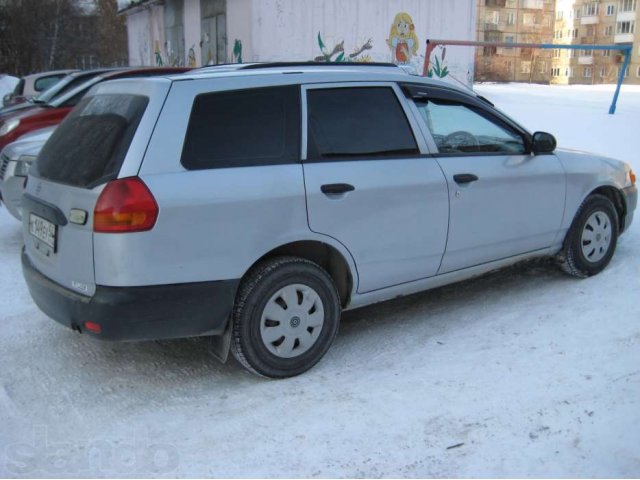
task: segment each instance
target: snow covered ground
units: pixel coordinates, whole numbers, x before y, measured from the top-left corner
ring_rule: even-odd
[[[610,267],[598,277],[582,280],[570,279],[545,261],[521,265],[482,278],[346,314],[338,339],[321,364],[301,377],[280,381],[263,380],[246,373],[234,362],[222,366],[209,356],[205,339],[127,344],[100,343],[57,326],[34,307],[22,279],[19,263],[21,239],[18,223],[0,208],[0,476],[259,476],[327,476],[640,477],[640,316],[638,306],[640,279],[640,220],[622,237]],[[629,160],[639,172],[640,88],[624,87],[617,116],[606,115],[613,87],[549,87],[521,85],[482,85],[477,89],[529,128],[556,133],[561,146],[591,150]]]

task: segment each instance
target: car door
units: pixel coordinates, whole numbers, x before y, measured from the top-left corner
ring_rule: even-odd
[[[303,86],[303,161],[309,225],[312,231],[330,236],[341,242],[353,256],[359,276],[358,292],[367,292],[435,275],[440,265],[446,244],[448,217],[448,197],[446,181],[436,160],[428,157],[424,137],[413,133],[419,130],[417,120],[411,113],[399,87],[394,83],[376,83],[318,84]]]
[[[505,117],[482,104],[480,100],[434,92],[414,98],[416,108],[430,138],[429,142],[436,153],[434,155],[442,169],[449,185],[450,208],[449,233],[445,255],[438,273],[445,273],[549,247],[553,244],[561,225],[565,198],[565,172],[554,154],[534,155],[529,152],[527,134]]]

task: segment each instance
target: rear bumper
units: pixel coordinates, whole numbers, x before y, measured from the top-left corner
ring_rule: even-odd
[[[638,191],[636,186],[631,186],[623,189],[622,191],[625,198],[626,210],[625,220],[624,225],[624,231],[628,230],[629,227],[633,221],[634,213],[636,209],[638,200]]]
[[[232,280],[140,287],[113,287],[97,286],[95,294],[91,297],[80,295],[57,284],[36,270],[23,249],[22,256],[23,274],[33,299],[40,309],[47,315],[68,328],[87,333],[99,339],[115,341],[153,340],[209,335],[218,335],[223,333],[231,313],[239,280]],[[101,333],[97,334],[86,330],[84,324],[87,320],[101,325]]]

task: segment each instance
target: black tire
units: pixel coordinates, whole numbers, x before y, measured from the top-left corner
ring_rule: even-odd
[[[593,194],[586,199],[580,207],[567,234],[563,250],[560,255],[560,265],[564,272],[570,275],[582,278],[586,278],[599,273],[608,265],[615,251],[619,234],[619,226],[618,215],[614,205],[607,197],[597,194]],[[582,235],[588,221],[596,212],[601,212],[607,216],[610,224],[610,241],[607,248],[601,252],[605,255],[596,261],[590,260],[583,251],[582,244]]]
[[[301,374],[314,366],[325,354],[331,345],[337,333],[340,320],[341,308],[338,292],[333,281],[326,271],[313,262],[295,257],[277,257],[261,263],[246,275],[240,286],[232,315],[232,335],[231,350],[236,359],[251,372],[270,378],[285,378]],[[282,289],[295,284],[301,284],[312,288],[321,301],[324,312],[324,320],[318,336],[310,348],[298,356],[291,358],[281,358],[270,351],[262,339],[260,331],[263,311],[270,299]]]

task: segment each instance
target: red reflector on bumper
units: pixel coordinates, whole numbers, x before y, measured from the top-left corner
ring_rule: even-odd
[[[84,324],[85,329],[93,333],[97,334],[101,333],[101,328],[100,324],[93,322],[89,321],[85,321]]]

